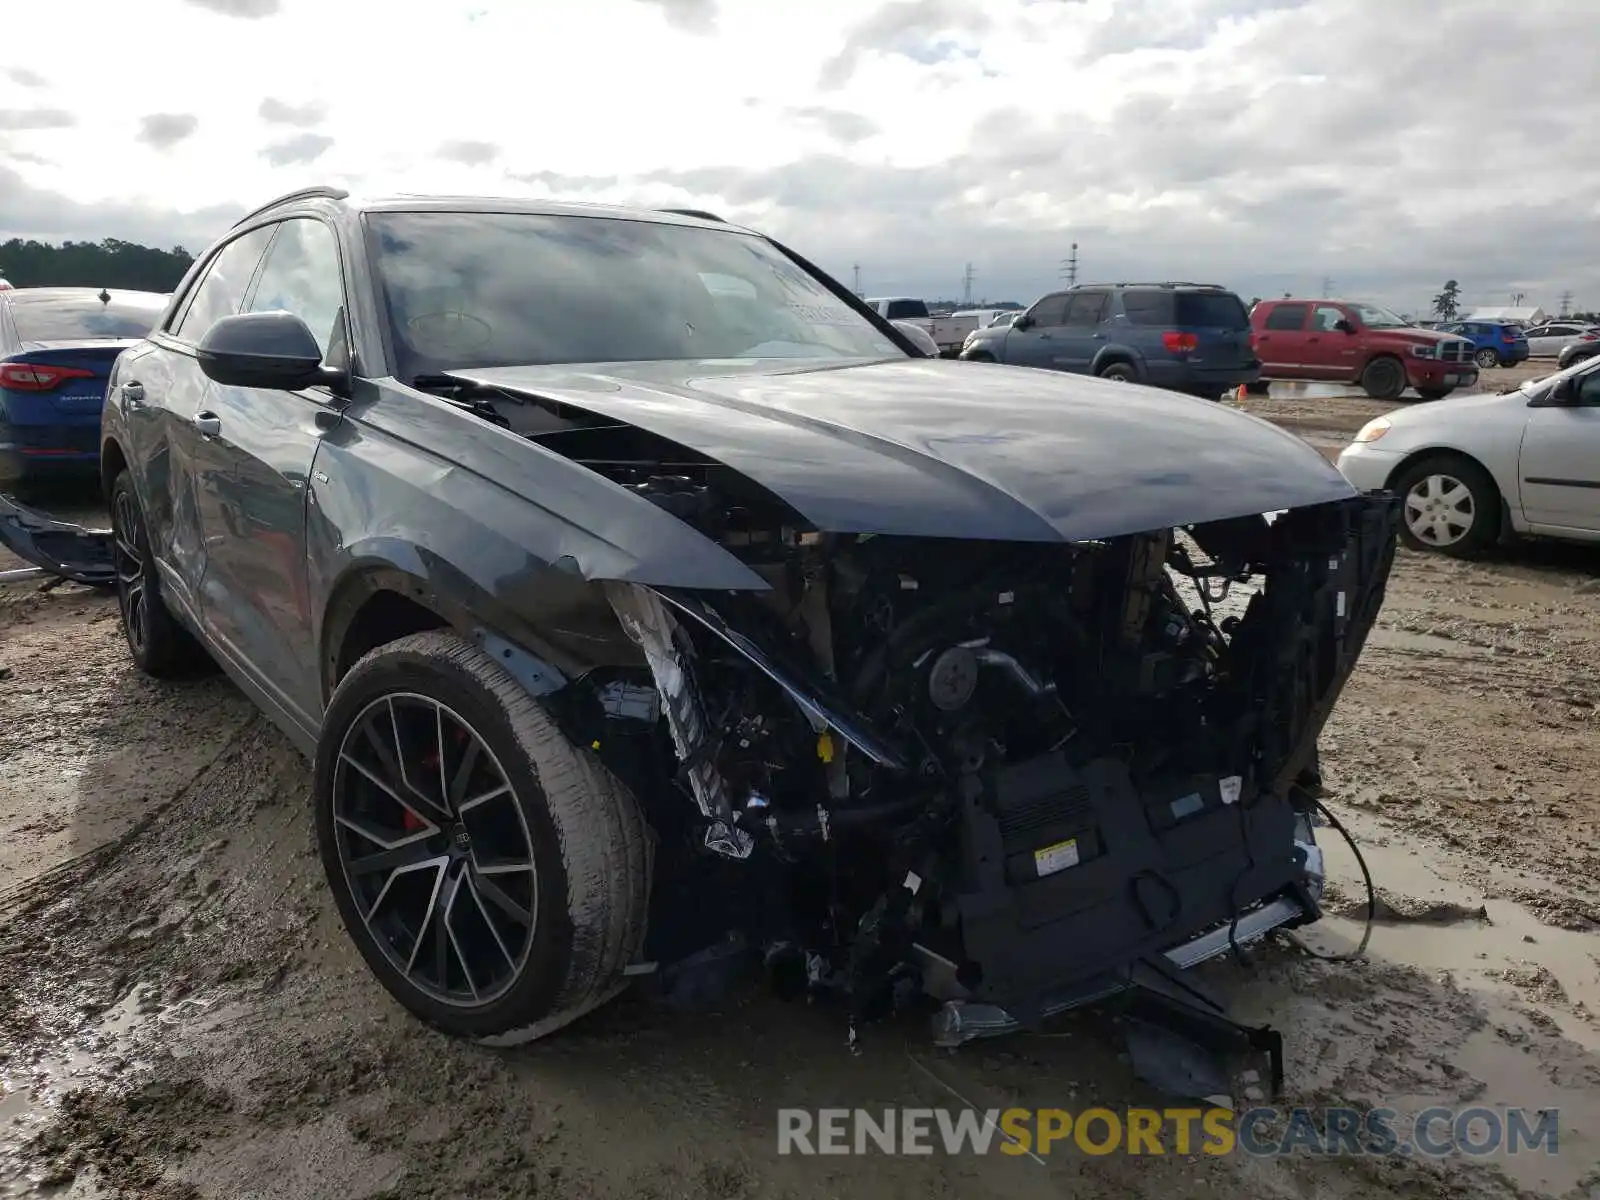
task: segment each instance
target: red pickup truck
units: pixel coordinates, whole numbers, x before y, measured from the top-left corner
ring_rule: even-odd
[[[1250,314],[1253,347],[1262,364],[1260,391],[1269,379],[1313,380],[1359,384],[1374,399],[1395,400],[1410,386],[1425,400],[1441,399],[1457,388],[1475,384],[1478,377],[1473,342],[1463,337],[1416,327],[1383,307],[1355,301],[1286,299],[1257,302]]]

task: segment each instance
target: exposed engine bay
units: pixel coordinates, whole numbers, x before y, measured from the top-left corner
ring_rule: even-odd
[[[774,983],[787,993],[842,996],[856,1025],[904,1004],[941,1000],[946,1041],[1038,1025],[1046,1016],[1141,985],[1163,989],[1173,973],[1272,930],[1317,920],[1321,878],[1310,796],[1296,784],[1314,758],[1317,736],[1376,616],[1392,560],[1396,514],[1389,497],[1364,497],[1175,529],[1060,544],[820,532],[744,476],[654,435],[556,407],[494,408],[499,422],[635,492],[734,554],[769,584],[767,592],[694,591],[605,582],[606,597],[644,666],[591,679],[605,730],[592,740],[642,798],[660,835],[651,953],[665,964],[729,925],[762,952]],[[689,912],[705,915],[701,936],[670,945]],[[633,748],[616,750],[627,727]]]

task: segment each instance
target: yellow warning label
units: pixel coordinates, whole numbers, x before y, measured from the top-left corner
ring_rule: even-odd
[[[1068,839],[1034,851],[1034,857],[1037,875],[1041,878],[1076,865],[1079,861],[1079,853],[1076,839]]]

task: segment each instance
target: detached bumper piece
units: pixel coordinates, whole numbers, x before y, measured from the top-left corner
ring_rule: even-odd
[[[112,586],[116,579],[111,532],[107,529],[92,529],[55,519],[16,503],[11,497],[0,493],[0,544],[25,561],[49,573],[71,581],[96,586]]]

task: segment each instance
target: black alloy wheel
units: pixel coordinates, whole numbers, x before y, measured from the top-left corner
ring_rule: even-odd
[[[112,550],[119,610],[131,657],[138,669],[156,678],[181,678],[215,671],[215,665],[201,645],[168,609],[160,593],[160,581],[141,509],[129,470],[118,473],[111,489]]]
[[[525,966],[539,919],[538,873],[530,830],[509,777],[482,737],[461,715],[438,701],[416,693],[396,693],[371,701],[344,733],[333,783],[333,817],[339,861],[368,933],[406,980],[434,1000],[447,1005],[480,1006],[503,996]]]

